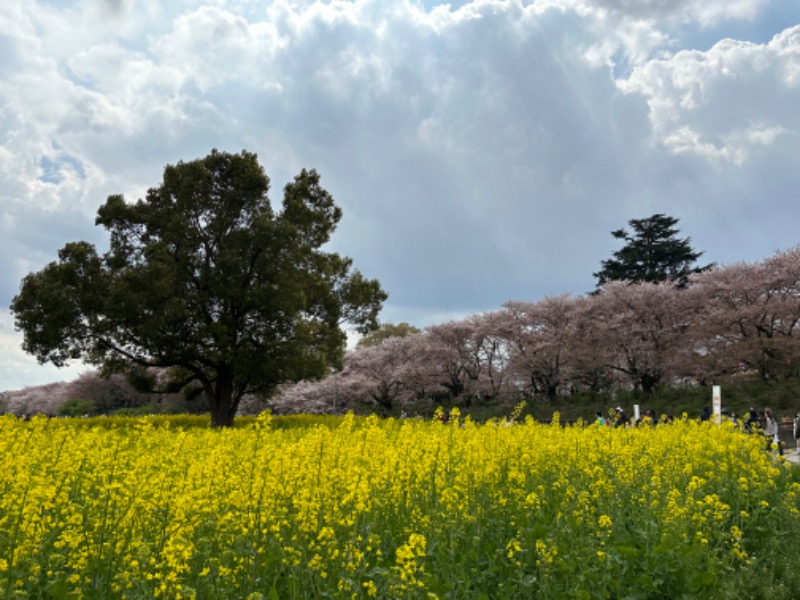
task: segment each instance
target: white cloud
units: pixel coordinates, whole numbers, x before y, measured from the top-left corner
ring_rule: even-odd
[[[160,64],[171,72],[197,85],[202,93],[212,87],[222,85],[231,80],[251,81],[257,84],[269,80],[269,60],[287,43],[270,22],[249,23],[245,18],[213,6],[201,6],[194,11],[179,15],[175,20],[170,33],[154,41],[152,49]]]
[[[48,382],[71,381],[90,368],[82,363],[75,363],[61,369],[48,365],[39,365],[36,360],[21,349],[22,335],[13,331],[13,323],[10,318],[0,315],[0,371],[0,391],[6,391],[19,390],[29,386]]]
[[[675,153],[694,153],[713,162],[729,162],[740,166],[755,152],[774,143],[783,134],[797,134],[794,116],[800,103],[800,83],[796,77],[800,64],[800,25],[779,33],[766,45],[727,39],[719,42],[707,51],[683,50],[668,58],[652,60],[635,68],[630,78],[618,81],[619,88],[628,93],[641,94],[647,99],[654,140]]]
[[[758,147],[771,145],[779,135],[785,131],[782,127],[756,124],[744,129],[731,131],[722,137],[719,144],[708,141],[703,141],[699,133],[688,127],[683,127],[671,133],[664,138],[663,142],[673,153],[689,153],[696,154],[715,164],[728,162],[740,167]]]
[[[613,15],[623,16],[627,18],[654,20],[668,19],[682,21],[695,21],[706,27],[720,20],[743,19],[751,19],[768,4],[770,0],[576,0],[577,4],[589,7],[594,7],[607,11]]]

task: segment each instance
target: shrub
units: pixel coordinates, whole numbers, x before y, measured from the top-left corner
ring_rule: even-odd
[[[65,401],[58,409],[57,416],[72,417],[87,416],[95,413],[95,407],[93,403],[89,401],[75,398]]]

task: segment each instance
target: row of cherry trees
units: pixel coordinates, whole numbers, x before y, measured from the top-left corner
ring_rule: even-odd
[[[153,411],[184,412],[197,412],[207,410],[207,403],[201,395],[197,394],[188,397],[182,393],[158,394],[139,391],[122,375],[116,373],[105,378],[95,371],[86,371],[71,382],[62,382],[29,387],[19,390],[0,393],[0,414],[8,413],[20,416],[42,414],[53,416],[64,414],[64,409],[72,404],[72,408],[82,408],[81,413],[94,414],[109,414],[122,410],[150,407]],[[247,409],[253,399],[249,398],[243,409]]]
[[[800,246],[759,262],[727,265],[694,275],[684,290],[669,284],[607,282],[599,292],[585,296],[561,295],[536,302],[510,301],[497,311],[429,327],[418,334],[390,338],[375,346],[350,351],[344,370],[318,382],[305,382],[284,390],[281,400],[289,404],[317,403],[330,406],[333,401],[343,408],[358,402],[373,402],[387,409],[414,399],[445,397],[462,401],[494,398],[502,395],[554,397],[585,390],[640,389],[649,392],[662,385],[686,385],[737,377],[759,377],[765,380],[800,378]]]

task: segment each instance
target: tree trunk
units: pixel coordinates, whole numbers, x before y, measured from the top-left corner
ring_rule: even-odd
[[[227,371],[220,370],[217,375],[216,384],[212,386],[212,390],[206,390],[209,400],[211,416],[211,424],[213,428],[230,427],[233,425],[234,418],[238,408],[238,399],[234,399],[232,376]]]
[[[378,391],[371,394],[372,398],[376,401],[376,403],[384,409],[384,413],[387,414],[391,412],[393,405],[393,397],[389,390],[385,385],[381,385],[378,390]]]
[[[643,392],[648,396],[650,396],[661,381],[661,374],[657,372],[655,373],[651,372],[647,372],[642,374],[640,379]]]

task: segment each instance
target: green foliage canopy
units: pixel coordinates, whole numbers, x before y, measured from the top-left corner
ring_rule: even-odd
[[[628,222],[633,234],[624,229],[612,231],[612,236],[625,241],[625,245],[613,254],[613,258],[601,261],[601,270],[593,274],[597,281],[598,290],[608,281],[622,280],[637,282],[643,281],[652,283],[671,281],[682,287],[686,285],[690,274],[708,270],[713,264],[696,268],[695,263],[703,253],[695,251],[692,247],[690,238],[678,238],[677,219],[663,214],[656,214],[644,219],[633,219]]]
[[[371,347],[379,345],[385,340],[396,337],[405,337],[412,334],[420,333],[420,329],[405,322],[397,323],[386,322],[381,324],[377,329],[360,338],[356,346],[361,348],[366,347]]]
[[[322,376],[331,365],[341,365],[346,339],[342,326],[348,322],[363,334],[377,327],[377,316],[387,295],[376,280],[369,280],[352,267],[352,259],[322,250],[343,214],[320,184],[317,172],[304,170],[285,187],[282,209],[275,213],[268,197],[269,179],[253,153],[231,154],[214,150],[206,158],[166,166],[161,186],[148,190],[146,198],[130,205],[119,195],[110,196],[98,212],[96,222],[110,233],[109,252],[99,256],[94,246],[84,241],[69,243],[59,251],[58,260],[25,277],[11,305],[17,328],[24,333],[23,348],[39,360],[61,366],[79,357],[110,372],[130,372],[149,367],[167,368],[171,389],[199,381],[208,397],[215,426],[231,425],[242,396],[249,393],[265,393],[281,382]]]

